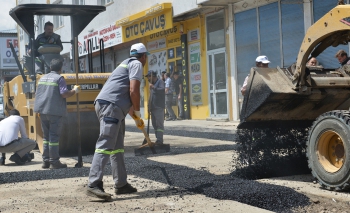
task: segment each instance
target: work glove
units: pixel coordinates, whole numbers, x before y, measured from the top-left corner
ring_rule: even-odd
[[[81,92],[81,88],[80,85],[75,85],[72,90],[74,90],[76,94],[80,92]]]
[[[141,117],[140,111],[134,111],[132,117],[134,120],[137,127],[138,128],[141,130],[144,128],[144,123]]]

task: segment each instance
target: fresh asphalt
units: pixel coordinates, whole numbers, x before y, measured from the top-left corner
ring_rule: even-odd
[[[296,207],[309,205],[309,199],[305,195],[287,187],[238,178],[234,176],[234,165],[232,165],[232,158],[236,146],[235,137],[237,122],[222,122],[199,120],[165,121],[164,143],[170,144],[170,152],[159,154],[143,156],[134,156],[134,152],[142,143],[144,138],[142,132],[136,128],[133,119],[126,119],[125,153],[126,159],[126,166],[129,174],[140,178],[163,183],[169,187],[165,190],[169,195],[174,194],[182,196],[190,194],[196,194],[215,199],[236,201],[253,207],[276,212],[287,212]],[[89,167],[73,168],[75,158],[70,158],[65,173],[60,170],[40,170],[40,158],[37,163],[28,163],[37,169],[31,169],[30,165],[20,166],[26,170],[17,167],[5,166],[1,175],[0,184],[16,183],[29,181],[59,179],[79,177],[87,177],[89,173]],[[93,155],[83,156],[84,165],[90,165]],[[155,140],[153,128],[149,127],[151,140]],[[110,165],[106,167],[105,175],[111,175]],[[156,193],[147,196],[157,196],[157,192]],[[36,153],[38,159],[40,154]]]

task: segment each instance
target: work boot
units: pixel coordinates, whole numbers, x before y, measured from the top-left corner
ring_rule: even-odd
[[[32,159],[34,159],[34,153],[27,153],[22,157],[22,161],[27,162],[31,162]]]
[[[5,165],[5,160],[6,158],[5,157],[1,157],[0,160],[0,165]]]
[[[158,140],[156,140],[155,145],[163,145],[163,142]]]
[[[23,159],[16,153],[12,155],[9,159],[10,161],[14,162],[18,165],[24,165],[25,163],[26,162],[21,160]]]
[[[56,169],[67,168],[67,164],[63,164],[59,161],[55,162],[57,163],[51,163],[50,168],[51,169]]]
[[[87,186],[86,195],[93,197],[97,197],[98,198],[107,200],[111,199],[111,194],[105,192],[103,188],[103,183],[102,181],[94,187]]]
[[[118,188],[115,187],[115,192],[117,195],[122,194],[127,194],[137,192],[137,189],[133,187],[128,183],[122,187]]]
[[[50,162],[46,161],[43,161],[42,166],[43,169],[47,169],[50,168]]]

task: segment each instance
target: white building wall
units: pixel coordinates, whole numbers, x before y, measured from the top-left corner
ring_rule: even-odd
[[[145,1],[133,0],[124,1],[118,0],[114,0],[113,2],[106,5],[106,11],[102,13],[95,17],[91,22],[80,34],[88,34],[89,31],[100,28],[106,25],[114,23],[118,20],[140,12],[157,4],[165,3],[169,3],[169,2],[173,4],[173,16],[175,17],[183,14],[187,12],[192,11],[198,8],[196,0],[175,0],[177,1],[169,0],[164,1],[154,0],[149,0]],[[64,25],[61,27],[54,26],[54,32],[61,35],[61,41],[70,41],[71,37],[71,32],[70,17],[64,17]],[[43,28],[40,24],[50,21],[53,22],[53,16],[45,16],[43,22],[39,20],[39,17],[36,17],[36,23],[38,23],[38,27],[36,29],[36,36],[41,33]],[[18,3],[23,4],[33,3],[44,4],[48,2],[47,0],[19,0]],[[48,0],[52,4],[59,3],[66,4],[70,4],[74,3],[74,0]],[[85,5],[101,5],[101,0],[85,0]],[[71,49],[70,44],[63,44],[64,49],[60,54],[68,54]],[[23,42],[20,46],[24,46]]]

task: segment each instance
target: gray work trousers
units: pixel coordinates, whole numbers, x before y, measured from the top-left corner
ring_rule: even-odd
[[[183,103],[183,99],[181,98],[179,99],[177,99],[178,108],[179,110],[179,115],[178,113],[179,117],[184,118],[184,114],[183,110],[184,112],[183,108],[184,110]]]
[[[112,103],[108,104],[101,104],[96,100],[95,106],[95,110],[100,123],[100,134],[98,139],[96,143],[96,149],[93,157],[92,164],[90,169],[89,178],[89,187],[94,187],[102,182],[104,169],[110,158],[113,179],[117,188],[121,187],[127,184],[127,175],[125,166],[124,155],[124,146],[125,124],[125,118],[126,116],[120,108]]]
[[[152,125],[154,129],[156,138],[157,138],[157,142],[163,143],[164,125],[164,108],[152,108],[151,111],[151,115]]]
[[[56,163],[58,162],[60,158],[59,151],[59,141],[62,128],[63,121],[63,117],[61,116],[52,115],[44,114],[40,114],[41,125],[43,133],[43,152],[42,156],[44,162]]]
[[[169,117],[172,119],[176,119],[176,116],[172,108],[172,106],[173,94],[166,94],[165,97],[165,102],[166,108],[169,114]]]
[[[35,141],[28,138],[18,138],[20,139],[16,140],[5,146],[0,146],[0,153],[9,153],[13,152],[18,154],[21,158],[27,153],[31,151],[35,148],[36,144],[36,142]]]

